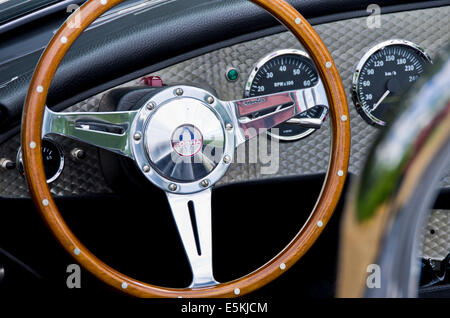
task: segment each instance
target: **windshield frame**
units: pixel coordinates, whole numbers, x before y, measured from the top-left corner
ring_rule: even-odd
[[[69,5],[73,3],[78,5],[86,1],[84,0],[20,0],[0,0],[0,26],[20,18],[48,8],[65,6]]]

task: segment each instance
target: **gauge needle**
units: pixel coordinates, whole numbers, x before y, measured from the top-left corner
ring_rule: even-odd
[[[389,91],[391,90],[387,90],[380,99],[374,106],[371,111],[371,112],[375,111],[378,107],[387,97],[391,92]]]

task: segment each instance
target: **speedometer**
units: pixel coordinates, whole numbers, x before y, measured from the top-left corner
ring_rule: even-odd
[[[363,118],[370,124],[377,126],[386,126],[391,109],[399,102],[403,92],[413,84],[421,75],[424,71],[425,66],[432,62],[426,52],[413,43],[403,40],[391,40],[379,44],[370,50],[362,59],[358,65],[353,80],[353,98],[356,108]]]
[[[320,80],[317,70],[312,61],[305,52],[299,50],[289,49],[287,50],[280,50],[263,57],[255,66],[246,84],[244,97],[253,97],[278,93],[284,91],[288,91],[308,88],[317,85]],[[294,123],[288,121],[276,127],[277,129],[267,131],[270,136],[280,140],[289,141],[297,140],[306,137],[315,131],[315,129],[306,128]],[[304,117],[309,118],[324,119],[327,113],[327,108],[320,106],[316,106],[298,116],[300,118]]]

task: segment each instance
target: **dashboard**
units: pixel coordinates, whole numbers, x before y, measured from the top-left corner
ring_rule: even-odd
[[[367,18],[357,18],[322,24],[314,26],[334,57],[347,91],[352,131],[351,173],[358,174],[361,169],[369,147],[379,131],[385,125],[393,104],[398,101],[398,96],[414,82],[450,40],[449,21],[450,7],[428,9],[395,13],[385,15],[379,28],[367,29]],[[314,65],[296,39],[288,32],[282,32],[216,50],[156,71],[118,86],[113,89],[137,86],[156,86],[187,83],[210,90],[223,100],[231,100],[277,92],[282,90],[304,88],[315,84],[320,80]],[[295,123],[295,119],[278,127],[277,132],[268,131],[268,142],[275,141],[280,155],[276,162],[252,162],[250,157],[245,164],[235,163],[219,184],[222,185],[246,181],[326,173],[330,150],[330,129],[326,111],[318,106],[302,116],[326,120],[321,129],[302,128]],[[54,194],[58,196],[111,193],[111,181],[103,176],[110,175],[101,164],[102,158],[101,152],[77,142],[58,137],[48,141],[44,151],[49,173],[48,179]],[[29,197],[26,183],[20,172],[20,146],[19,135],[17,134],[0,145],[0,155],[4,169],[0,169],[0,197]],[[97,111],[101,109],[102,101],[108,90],[68,107],[65,111]],[[442,176],[443,187],[450,187],[450,176]],[[6,169],[7,163],[18,168]],[[248,152],[248,143],[242,151]]]

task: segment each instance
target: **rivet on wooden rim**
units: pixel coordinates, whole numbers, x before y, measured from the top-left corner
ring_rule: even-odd
[[[60,42],[64,44],[67,43],[68,40],[67,37],[63,36],[60,38]]]
[[[342,115],[341,118],[342,121],[345,122],[349,119],[348,118],[346,115]]]
[[[49,205],[49,201],[47,199],[43,199],[42,202],[42,203],[44,206],[48,206]]]
[[[301,22],[301,18],[297,17],[295,20],[296,25],[297,24],[300,24]]]
[[[44,90],[44,89],[42,85],[38,85],[36,89],[36,90],[38,93],[42,93]]]
[[[286,264],[285,263],[281,263],[280,265],[280,269],[283,270],[287,269],[286,268]]]
[[[317,225],[318,227],[322,227],[323,226],[323,222],[322,221],[318,221]]]
[[[338,176],[342,177],[344,174],[345,173],[341,170],[339,170],[337,174],[338,174]]]
[[[75,255],[80,255],[81,253],[80,249],[79,248],[75,248],[73,252],[74,252]]]
[[[107,0],[102,0],[99,2],[103,5],[106,5],[107,4]]]
[[[234,290],[234,294],[237,295],[241,294],[240,293],[240,289],[238,288],[237,288]]]
[[[332,63],[329,61],[328,62],[327,61],[325,65],[329,70],[332,66]]]
[[[121,288],[123,289],[127,289],[128,285],[126,282],[124,282],[121,284]]]
[[[33,142],[30,142],[29,146],[31,149],[35,149],[37,145],[36,146],[36,142],[32,141]]]

